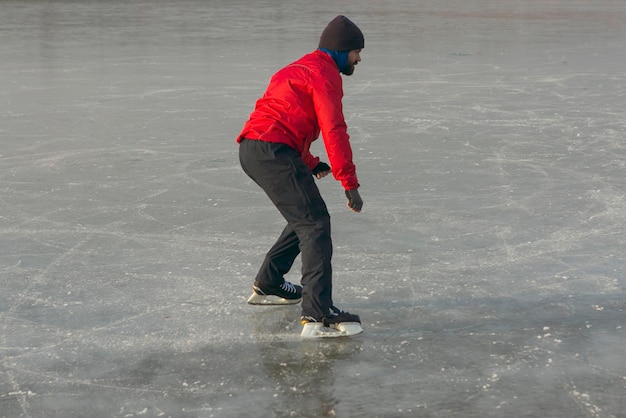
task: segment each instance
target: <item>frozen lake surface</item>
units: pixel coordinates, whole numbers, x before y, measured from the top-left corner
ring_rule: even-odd
[[[626,417],[626,198],[626,3],[620,0],[400,1],[358,0],[334,1],[223,0],[62,2],[0,1],[0,417],[557,417]],[[274,71],[314,49],[324,25],[341,12],[362,28],[367,43],[354,76],[344,79],[344,105],[365,205],[361,215],[347,211],[341,185],[328,177],[319,182],[333,219],[335,300],[339,307],[361,315],[365,332],[356,338],[330,341],[300,341],[299,307],[254,307],[245,303],[262,257],[284,226],[281,216],[239,168],[235,138]],[[320,140],[312,151],[325,157]],[[299,281],[297,266],[287,279]]]

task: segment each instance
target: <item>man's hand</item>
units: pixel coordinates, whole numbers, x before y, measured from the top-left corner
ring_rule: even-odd
[[[346,190],[345,193],[348,200],[347,204],[348,208],[355,212],[360,212],[363,206],[363,202],[357,189],[353,189],[351,190]]]
[[[316,167],[312,170],[313,175],[318,179],[320,179],[331,173],[331,167],[327,164],[323,162],[319,162]]]

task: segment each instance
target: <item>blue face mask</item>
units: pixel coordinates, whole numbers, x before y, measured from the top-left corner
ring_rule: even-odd
[[[343,73],[347,69],[348,65],[348,56],[350,51],[337,51],[331,50],[324,48],[318,48],[321,50],[329,54],[333,59],[337,65],[339,69],[339,71]]]

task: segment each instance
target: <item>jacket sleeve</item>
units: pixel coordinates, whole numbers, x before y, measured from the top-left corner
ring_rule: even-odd
[[[333,176],[341,183],[345,190],[355,189],[359,187],[355,166],[352,161],[352,152],[342,107],[343,94],[341,77],[337,71],[315,79],[312,86],[315,110],[321,133],[332,170]]]

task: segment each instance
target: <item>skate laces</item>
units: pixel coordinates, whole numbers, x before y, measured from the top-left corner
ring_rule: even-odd
[[[288,292],[293,293],[297,293],[297,290],[294,284],[290,282],[286,281],[284,283],[280,285],[280,288],[285,291]]]
[[[329,312],[331,316],[337,316],[341,314],[346,312],[342,311],[336,307],[335,306],[331,306],[329,309]]]
[[[353,314],[348,313],[350,312],[343,311],[334,306],[329,307],[330,314],[322,319],[324,326],[331,327],[335,327],[337,323],[356,322],[360,323],[360,316]]]

